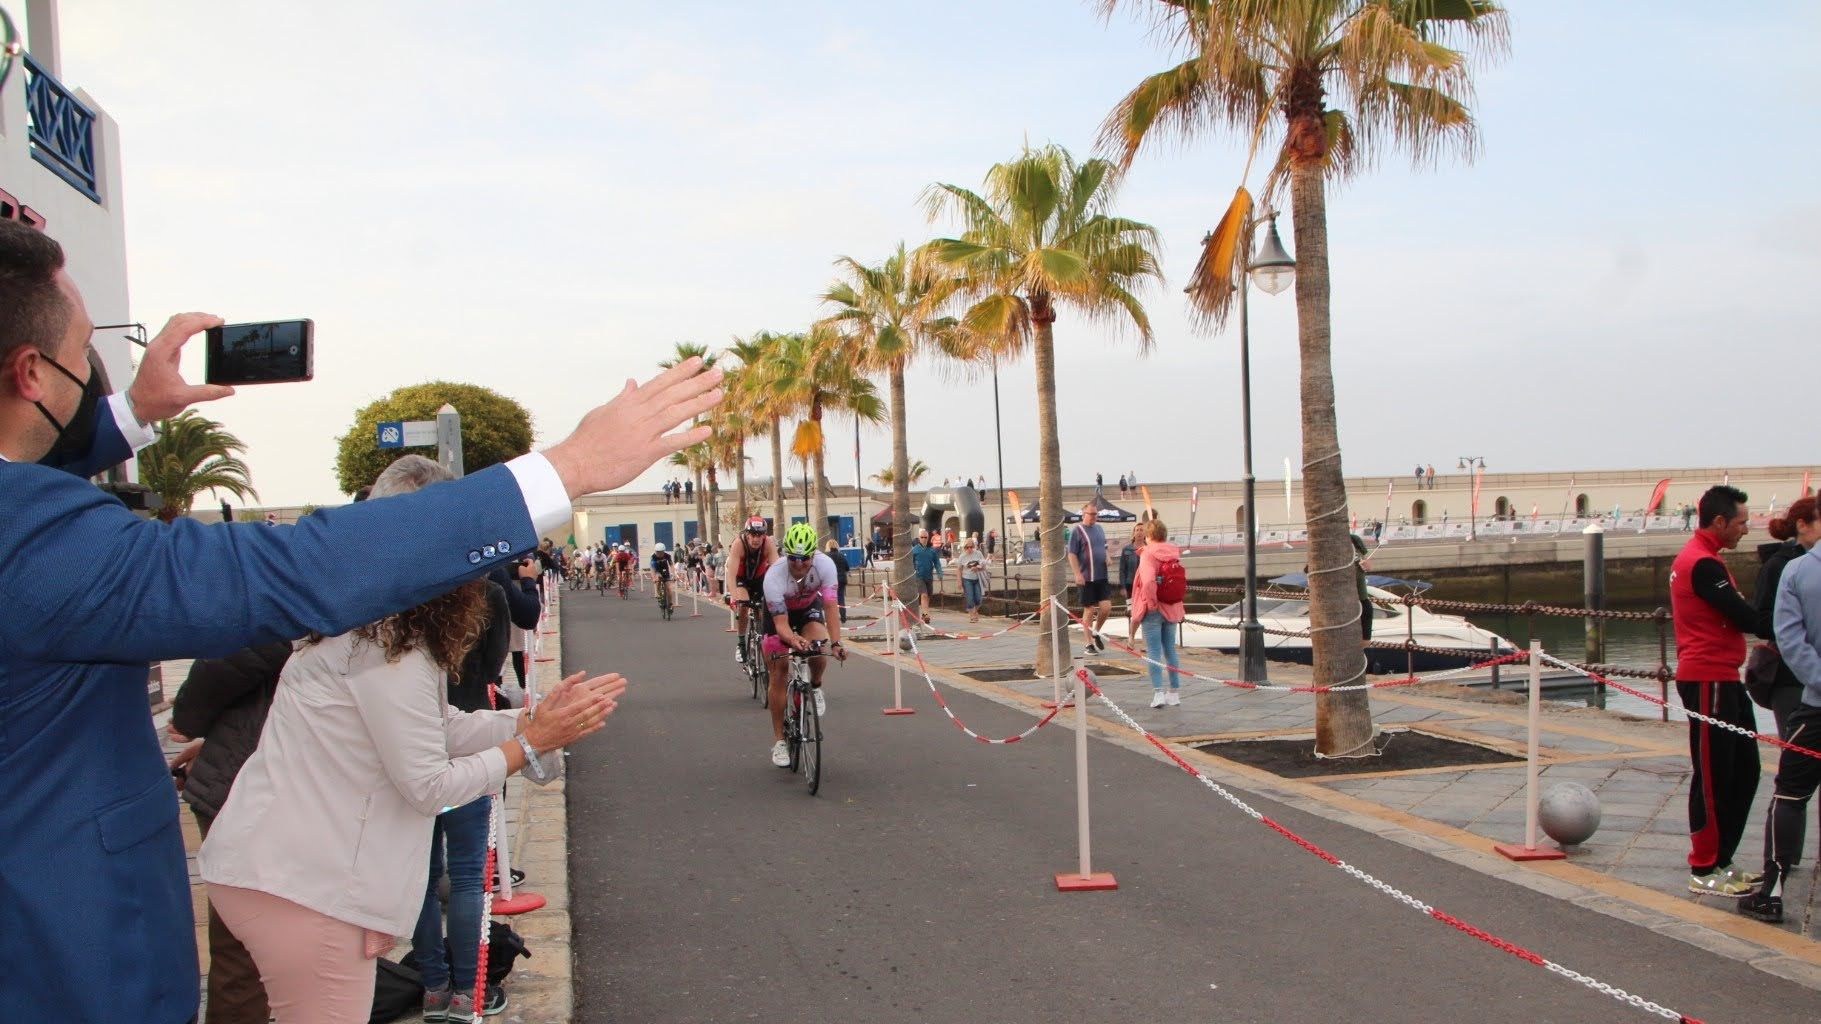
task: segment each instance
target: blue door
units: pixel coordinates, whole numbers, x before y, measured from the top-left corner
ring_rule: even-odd
[[[638,525],[629,523],[620,525],[618,529],[621,541],[631,545],[636,552],[639,548]]]
[[[608,526],[604,528],[604,539],[609,547],[617,546],[620,541],[620,526]]]
[[[686,542],[695,540],[699,533],[698,522],[694,520],[686,520],[683,525],[684,527],[684,534]]]
[[[833,530],[832,535],[838,541],[840,546],[845,548],[854,546],[855,541],[854,526],[854,517],[845,515],[831,515],[830,518]]]
[[[654,541],[665,545],[669,548],[674,547],[673,526],[672,522],[656,522],[654,526]]]

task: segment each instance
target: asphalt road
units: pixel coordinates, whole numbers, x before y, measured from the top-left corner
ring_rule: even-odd
[[[1381,1021],[1533,1024],[1660,1019],[1462,935],[1371,889],[1250,820],[1181,771],[1104,741],[1091,741],[1096,868],[1116,873],[1119,891],[1058,894],[1052,877],[1075,863],[1072,733],[1054,726],[1015,746],[989,746],[967,739],[936,710],[919,678],[905,699],[919,714],[889,718],[890,669],[865,657],[831,668],[822,794],[810,798],[797,776],[769,765],[770,727],[736,670],[724,613],[663,623],[652,600],[566,594],[563,625],[565,670],[623,671],[634,683],[610,727],[577,748],[569,762],[570,885],[579,1022],[1040,1022],[1143,1019],[1221,1022]],[[1581,972],[1706,1022],[1797,1022],[1821,1018],[1821,995],[1736,962],[1347,827],[1248,796],[1267,815],[1415,897]],[[1028,715],[952,691],[955,711],[981,732],[1002,736],[1028,726]]]

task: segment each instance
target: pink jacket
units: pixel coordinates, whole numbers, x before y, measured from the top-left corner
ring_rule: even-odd
[[[1156,592],[1156,579],[1160,560],[1168,558],[1180,558],[1180,548],[1166,541],[1150,541],[1143,547],[1130,601],[1130,619],[1134,636],[1144,617],[1152,610],[1159,610],[1167,621],[1179,623],[1185,619],[1184,603],[1158,604]]]

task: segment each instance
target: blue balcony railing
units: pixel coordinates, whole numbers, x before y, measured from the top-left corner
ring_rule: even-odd
[[[101,202],[97,191],[94,136],[95,113],[83,104],[60,82],[32,59],[29,53],[22,55],[26,74],[26,98],[29,117],[28,135],[33,158],[92,200]]]

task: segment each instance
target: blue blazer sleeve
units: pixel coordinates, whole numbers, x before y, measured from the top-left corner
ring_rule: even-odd
[[[126,441],[112,413],[109,402],[104,400],[97,403],[95,411],[96,420],[95,431],[89,451],[79,458],[62,462],[47,462],[43,464],[86,479],[133,457],[134,453]]]
[[[179,658],[221,657],[252,644],[297,638],[310,631],[333,635],[422,603],[538,543],[518,482],[504,465],[405,495],[319,512],[292,526],[209,524],[183,518],[169,525],[135,516],[116,500],[71,474],[35,465],[0,463],[0,596],[0,648],[23,660],[72,663],[143,662]]]

